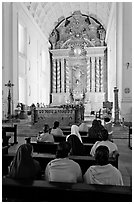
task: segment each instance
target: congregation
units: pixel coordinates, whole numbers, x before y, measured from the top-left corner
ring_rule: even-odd
[[[2,2],[2,201],[9,202],[74,202],[132,202],[132,2],[126,2],[14,2]]]
[[[109,158],[115,158],[119,156],[118,148],[116,144],[111,140],[111,131],[110,133],[110,137],[107,129],[101,124],[101,120],[94,119],[90,128],[88,128],[88,137],[93,137],[97,140],[92,146],[89,155],[95,158],[95,165],[90,166],[83,175],[80,165],[75,161],[69,158],[69,155],[85,155],[85,151],[84,146],[80,132],[79,127],[81,128],[83,121],[79,126],[75,125],[71,125],[71,133],[66,136],[64,135],[62,130],[59,126],[59,121],[55,121],[53,128],[50,128],[48,124],[44,124],[43,131],[40,131],[37,137],[37,143],[54,143],[54,136],[55,136],[66,137],[66,141],[60,142],[57,144],[57,148],[55,154],[56,158],[52,160],[47,164],[46,168],[42,170],[39,162],[32,157],[33,153],[33,149],[32,144],[28,143],[20,145],[13,160],[8,168],[9,170],[7,177],[10,177],[14,179],[44,179],[48,181],[64,182],[75,183],[80,182],[84,182],[90,184],[116,185],[123,185],[123,180],[120,171],[109,163]],[[95,131],[93,135],[93,130]]]

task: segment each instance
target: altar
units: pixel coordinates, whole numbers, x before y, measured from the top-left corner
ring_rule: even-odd
[[[33,111],[34,111],[32,115],[36,115],[36,120],[35,122],[39,123],[43,125],[46,123],[51,127],[52,127],[55,120],[59,121],[61,127],[62,126],[70,126],[74,124],[79,124],[83,118],[84,116],[84,107],[81,105],[75,105],[77,106],[69,105],[63,105],[58,107],[59,106],[42,107],[35,108]],[[34,120],[34,118],[32,119]]]

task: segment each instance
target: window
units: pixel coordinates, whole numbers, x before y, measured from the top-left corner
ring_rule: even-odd
[[[25,54],[25,49],[26,39],[26,35],[25,28],[20,24],[19,23],[18,33],[18,37],[19,43],[18,41],[19,49],[19,53],[23,54],[24,56]]]

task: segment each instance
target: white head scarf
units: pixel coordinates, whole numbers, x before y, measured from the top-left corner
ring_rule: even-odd
[[[79,132],[79,127],[76,125],[72,125],[71,128],[71,134],[75,134],[80,140],[82,144],[82,142],[81,136]]]

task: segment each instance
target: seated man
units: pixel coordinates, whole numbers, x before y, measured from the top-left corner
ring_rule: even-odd
[[[72,160],[68,158],[69,152],[70,154],[71,147],[69,143],[67,142],[62,142],[58,144],[56,155],[56,159],[53,160],[48,163],[46,168],[45,171],[45,179],[49,181],[60,182],[66,182],[73,183],[82,182],[82,172],[80,167],[79,164]]]
[[[45,124],[43,129],[43,133],[40,134],[37,138],[37,142],[54,142],[54,138],[52,134],[49,133],[49,125],[47,124]]]
[[[102,141],[97,141],[93,146],[91,149],[90,154],[93,156],[95,156],[95,152],[97,148],[98,147],[102,145],[105,146],[107,146],[109,150],[109,156],[112,157],[117,157],[115,156],[119,155],[117,146],[113,141],[112,143],[109,139],[108,131],[105,129],[104,128],[101,132],[101,137]]]
[[[112,136],[113,132],[112,126],[112,122],[109,117],[105,117],[104,120],[104,128],[107,129],[109,136],[109,140],[113,141],[112,140]]]
[[[64,136],[63,132],[60,128],[59,125],[59,121],[55,121],[54,124],[54,126],[51,131],[51,134],[55,136]]]
[[[93,184],[110,185],[123,185],[123,184],[122,176],[119,170],[115,167],[108,163],[109,157],[109,152],[108,147],[104,146],[100,146],[96,149],[95,154],[96,165],[92,166],[90,166],[86,172],[83,177],[84,177],[84,182],[88,184]]]

